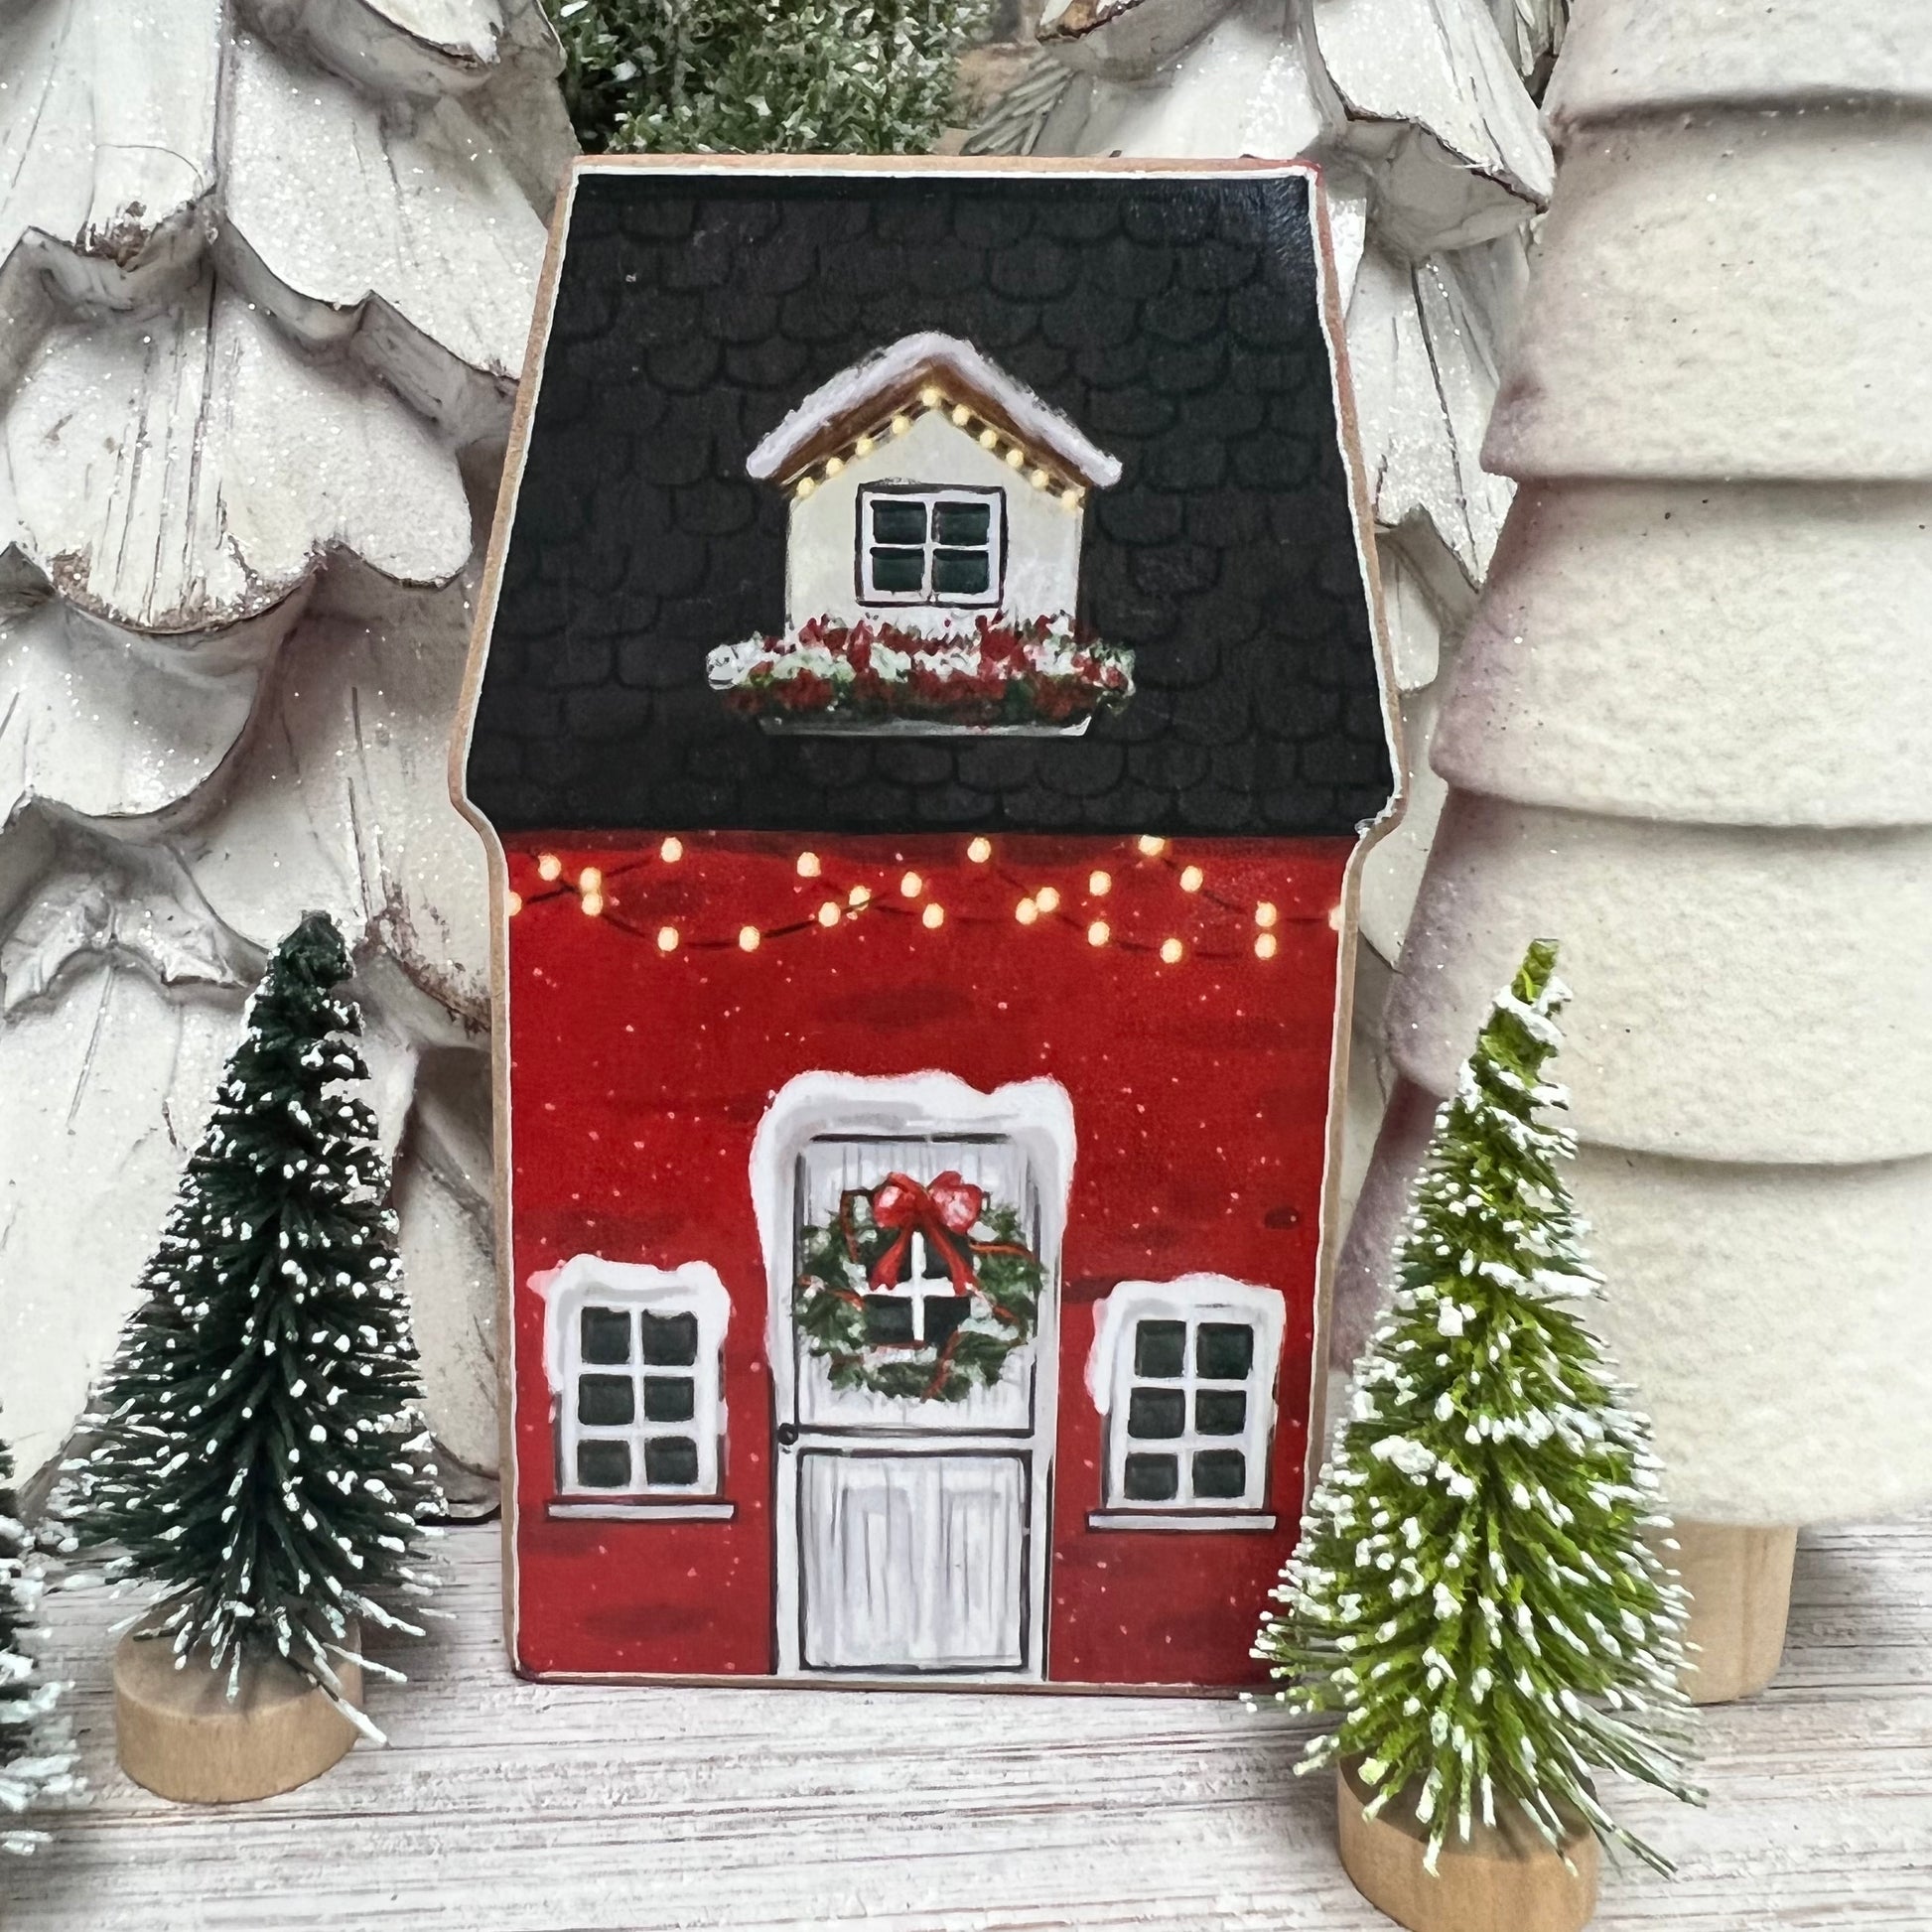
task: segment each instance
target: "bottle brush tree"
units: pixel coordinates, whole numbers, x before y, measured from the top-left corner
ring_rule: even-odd
[[[545,0],[565,50],[564,95],[581,143],[588,151],[911,153],[928,151],[945,125],[957,86],[957,57],[986,14],[985,0]]]
[[[42,1805],[78,1803],[85,1794],[70,1733],[56,1706],[68,1686],[46,1678],[26,1642],[47,1587],[47,1561],[33,1532],[20,1520],[13,1484],[13,1462],[10,1448],[0,1442],[0,1808],[15,1819]],[[0,1850],[27,1854],[46,1841],[46,1833],[16,1825],[0,1825]]]
[[[87,1419],[96,1446],[69,1467],[64,1512],[87,1545],[118,1549],[107,1574],[162,1587],[151,1633],[171,1638],[177,1658],[228,1671],[231,1697],[250,1658],[281,1657],[310,1678],[367,1733],[374,1730],[344,1702],[334,1659],[352,1658],[352,1622],[422,1633],[398,1608],[434,1584],[420,1557],[424,1523],[441,1501],[419,1413],[420,1384],[375,1120],[366,1103],[342,1089],[367,1072],[348,1036],[360,1031],[359,1011],[338,992],[351,965],[334,921],[312,913],[280,945],[257,992],[143,1284],[148,1293],[129,1322]]]
[[[1555,944],[1538,940],[1492,1011],[1437,1122],[1400,1252],[1393,1301],[1357,1364],[1350,1406],[1256,1642],[1291,1709],[1340,1715],[1340,1725],[1311,1741],[1301,1768],[1354,1760],[1374,1813],[1407,1789],[1429,1834],[1425,1863],[1435,1871],[1444,1843],[1515,1806],[1553,1846],[1580,1822],[1666,1871],[1669,1863],[1610,1818],[1589,1783],[1592,1770],[1612,1770],[1700,1803],[1687,1774],[1690,1706],[1679,1684],[1687,1600],[1645,1539],[1668,1529],[1647,1430],[1576,1308],[1600,1292],[1559,1165],[1574,1152],[1570,1135],[1542,1117],[1566,1097],[1543,1073],[1561,1041]]]

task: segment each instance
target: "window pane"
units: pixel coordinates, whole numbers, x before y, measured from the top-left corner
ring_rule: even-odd
[[[874,497],[872,501],[872,541],[878,544],[897,545],[923,545],[926,539],[926,506],[922,501]]]
[[[644,1311],[640,1316],[642,1359],[647,1364],[673,1366],[690,1366],[696,1362],[698,1331],[696,1316],[688,1312],[659,1316]]]
[[[876,591],[895,593],[918,592],[924,588],[925,553],[921,550],[887,549],[875,548],[871,553],[873,586]]]
[[[924,1298],[924,1331],[927,1342],[934,1346],[943,1346],[971,1311],[972,1303],[969,1297],[929,1296]]]
[[[603,1364],[626,1362],[630,1359],[630,1318],[627,1311],[596,1307],[584,1307],[580,1316],[580,1357],[585,1362]]]
[[[1246,1427],[1247,1397],[1242,1391],[1200,1390],[1195,1397],[1195,1426],[1197,1434],[1213,1436],[1230,1436],[1242,1434]]]
[[[1173,1320],[1142,1320],[1136,1325],[1135,1371],[1136,1377],[1177,1377],[1183,1374],[1186,1330],[1183,1322]]]
[[[1196,1351],[1197,1373],[1203,1378],[1223,1380],[1241,1380],[1248,1378],[1253,1364],[1254,1332],[1250,1325],[1241,1323],[1202,1322],[1197,1330]]]
[[[644,1415],[648,1422],[682,1422],[691,1420],[694,1414],[695,1385],[691,1378],[654,1376],[644,1379]]]
[[[629,1445],[621,1441],[593,1441],[580,1442],[577,1449],[577,1481],[579,1487],[616,1489],[628,1488],[631,1478],[631,1457]]]
[[[631,1423],[634,1415],[634,1394],[632,1380],[626,1376],[583,1375],[578,1382],[577,1418],[581,1424],[604,1427],[622,1426]]]
[[[1184,1390],[1139,1387],[1132,1390],[1127,1424],[1129,1437],[1140,1439],[1173,1439],[1184,1432],[1186,1398]]]
[[[645,1479],[649,1486],[690,1486],[698,1481],[698,1456],[695,1443],[688,1438],[666,1437],[648,1440],[645,1445]]]
[[[992,506],[988,503],[938,503],[934,508],[934,541],[940,544],[983,547],[989,542]]]
[[[986,594],[990,587],[990,558],[985,550],[936,550],[933,563],[933,587],[936,594],[961,596]]]
[[[1246,1488],[1246,1457],[1241,1451],[1225,1449],[1199,1450],[1192,1457],[1193,1493],[1197,1499],[1239,1499]]]
[[[1178,1485],[1177,1458],[1172,1454],[1130,1454],[1125,1460],[1124,1491],[1126,1500],[1141,1502],[1169,1501],[1176,1497]]]
[[[913,1335],[913,1309],[910,1297],[885,1296],[865,1297],[868,1343],[875,1344],[911,1343]]]

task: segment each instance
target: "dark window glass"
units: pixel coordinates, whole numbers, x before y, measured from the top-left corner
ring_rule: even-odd
[[[631,1478],[631,1455],[628,1443],[593,1440],[581,1442],[577,1448],[577,1483],[582,1488],[621,1489],[629,1486]]]
[[[933,587],[936,594],[960,596],[983,595],[990,589],[990,558],[984,550],[935,550],[933,565]]]
[[[696,1362],[699,1327],[695,1315],[689,1312],[660,1316],[645,1312],[640,1315],[642,1361],[648,1364],[666,1366],[690,1366]]]
[[[581,1424],[606,1427],[628,1425],[634,1418],[633,1384],[628,1376],[584,1375],[579,1379],[577,1415]]]
[[[913,1307],[910,1297],[875,1295],[865,1298],[868,1341],[873,1344],[910,1343],[913,1335]]]
[[[648,1422],[681,1422],[691,1420],[694,1414],[695,1386],[691,1378],[654,1376],[644,1379],[644,1415]]]
[[[1192,1459],[1193,1492],[1196,1498],[1228,1499],[1242,1497],[1246,1487],[1246,1457],[1241,1451],[1228,1449],[1196,1451]]]
[[[1124,1481],[1125,1499],[1138,1502],[1173,1501],[1177,1495],[1178,1481],[1177,1457],[1172,1454],[1136,1454],[1128,1455],[1125,1462]]]
[[[1142,1320],[1136,1324],[1135,1372],[1138,1377],[1177,1377],[1183,1374],[1186,1330],[1184,1322],[1170,1320]]]
[[[1199,1390],[1195,1398],[1195,1426],[1197,1434],[1215,1436],[1241,1435],[1246,1426],[1247,1397],[1242,1391]]]
[[[606,1364],[627,1362],[630,1358],[630,1318],[625,1311],[587,1306],[580,1312],[580,1358],[587,1363]]]
[[[908,593],[921,591],[924,587],[924,552],[920,550],[876,549],[872,550],[872,576],[874,590],[884,593]]]
[[[923,545],[927,535],[926,505],[918,501],[874,498],[872,502],[872,539],[876,544],[895,545]]]
[[[971,1311],[971,1298],[946,1296],[924,1298],[924,1331],[927,1342],[936,1347],[944,1344]]]
[[[1128,1435],[1138,1439],[1171,1439],[1182,1435],[1185,1425],[1185,1391],[1178,1389],[1138,1387],[1131,1392],[1128,1418]]]
[[[1245,1379],[1251,1371],[1254,1351],[1254,1334],[1251,1325],[1238,1323],[1202,1322],[1197,1330],[1196,1347],[1196,1366],[1198,1375],[1206,1379],[1235,1380]]]
[[[693,1440],[678,1437],[648,1439],[645,1446],[645,1479],[650,1486],[689,1486],[697,1482],[699,1468],[697,1449]]]
[[[938,503],[934,508],[934,541],[941,545],[986,546],[990,538],[992,506],[988,503]]]

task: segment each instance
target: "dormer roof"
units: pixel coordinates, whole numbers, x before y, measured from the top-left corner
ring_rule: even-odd
[[[988,431],[1024,452],[1027,464],[1041,466],[1084,487],[1105,487],[1119,481],[1121,462],[1094,444],[1069,418],[998,366],[966,340],[935,331],[910,334],[855,362],[814,389],[750,453],[745,470],[755,480],[787,483],[831,455],[845,456],[861,438],[886,434],[894,417],[944,409],[965,432]]]

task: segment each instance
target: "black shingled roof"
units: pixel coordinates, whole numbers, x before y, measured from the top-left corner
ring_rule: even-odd
[[[1393,776],[1344,469],[1338,452],[1304,178],[808,173],[709,174],[588,168],[579,178],[467,771],[470,797],[499,830],[1075,830],[1179,834],[1347,834],[1387,805]],[[927,328],[965,337],[1123,460],[1123,479],[1088,503],[1079,615],[1103,637],[1136,651],[1137,696],[1079,739],[776,738],[727,711],[704,675],[710,647],[783,624],[787,506],[781,490],[746,478],[746,454],[810,389],[875,348]]]

